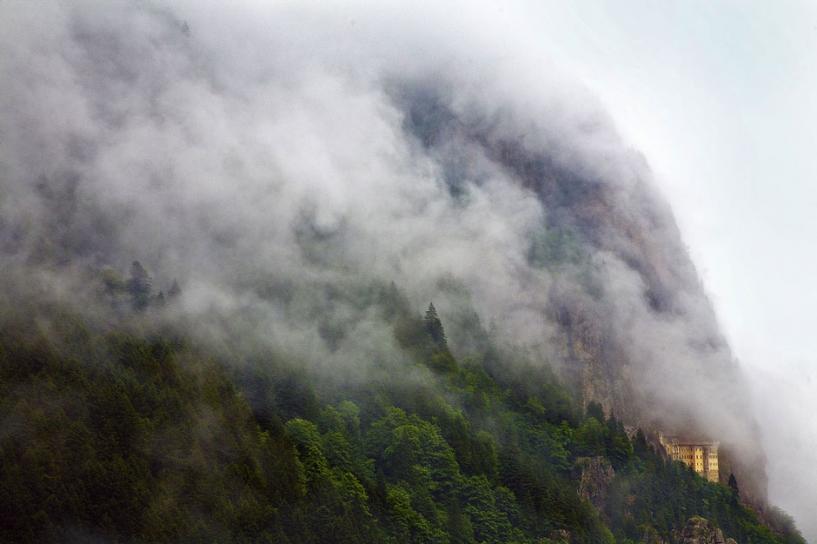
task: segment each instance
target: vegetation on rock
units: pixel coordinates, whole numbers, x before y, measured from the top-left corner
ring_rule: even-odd
[[[486,543],[491,542],[541,543],[562,540],[578,543],[636,542],[654,537],[671,542],[691,516],[704,516],[737,542],[798,544],[803,541],[792,527],[774,533],[740,503],[734,489],[706,482],[680,463],[666,461],[649,447],[641,432],[631,443],[621,423],[592,404],[583,412],[542,361],[522,361],[489,342],[479,355],[459,360],[449,351],[442,323],[432,304],[423,320],[398,306],[389,316],[397,340],[413,362],[411,368],[427,378],[347,387],[315,387],[314,376],[276,355],[251,354],[242,364],[220,358],[184,334],[145,326],[145,308],[152,303],[148,274],[136,266],[128,285],[140,322],[125,317],[118,325],[101,329],[72,312],[34,303],[3,308],[0,326],[0,413],[3,417],[0,454],[0,540],[7,542],[79,541],[93,537],[114,541]],[[590,458],[605,468],[605,499],[600,510],[580,495],[581,467]]]

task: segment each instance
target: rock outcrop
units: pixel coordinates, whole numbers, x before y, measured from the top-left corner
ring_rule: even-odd
[[[688,520],[682,531],[678,540],[679,544],[737,544],[733,539],[725,539],[722,531],[714,524],[708,520],[698,516],[694,516]]]
[[[578,459],[577,466],[581,469],[581,473],[578,491],[579,495],[590,502],[600,511],[604,511],[605,509],[609,486],[615,475],[615,471],[607,458],[599,456],[589,457]]]

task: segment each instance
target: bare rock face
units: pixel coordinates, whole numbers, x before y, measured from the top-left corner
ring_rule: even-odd
[[[609,461],[605,457],[597,456],[593,457],[582,458],[578,461],[578,465],[581,469],[581,474],[578,492],[581,497],[589,501],[600,511],[604,511],[609,487],[610,484],[615,475],[615,471]]]
[[[701,517],[696,516],[689,519],[682,531],[679,540],[680,544],[735,544],[735,541],[731,539],[726,540],[721,530],[711,522]]]
[[[572,535],[571,535],[570,531],[563,529],[553,530],[549,535],[549,540],[559,543],[564,543],[566,544],[571,542]]]

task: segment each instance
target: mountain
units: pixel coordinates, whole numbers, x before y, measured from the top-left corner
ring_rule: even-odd
[[[257,17],[225,9],[216,17],[191,5],[175,8],[139,2],[98,7],[45,4],[38,15],[5,4],[2,9],[0,116],[0,274],[6,288],[0,300],[0,376],[2,533],[4,541],[535,542],[678,542],[700,532],[696,515],[736,542],[802,542],[790,519],[766,503],[765,459],[740,367],[731,354],[669,209],[657,192],[647,162],[621,140],[612,121],[589,92],[542,67],[499,61],[475,39],[453,40],[434,26],[392,32],[390,23],[370,14],[350,33],[334,14],[281,6]],[[720,442],[720,483],[708,482],[665,456],[651,437],[658,432]]]

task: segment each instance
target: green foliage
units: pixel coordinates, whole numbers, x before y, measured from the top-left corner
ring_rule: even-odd
[[[593,417],[588,417],[573,434],[574,442],[574,450],[577,455],[582,456],[593,456],[604,455],[606,451],[606,429],[603,424]]]
[[[736,478],[735,477],[731,472],[728,481],[728,486],[733,492],[738,498],[739,496],[739,489]]]
[[[152,280],[150,276],[138,260],[132,262],[130,277],[126,285],[126,287],[131,297],[133,307],[137,310],[144,310],[150,302],[152,286]]]
[[[151,541],[213,539],[241,540],[249,532],[262,541],[274,541],[274,526],[282,513],[305,498],[303,467],[288,437],[261,431],[247,406],[221,368],[187,348],[161,339],[145,340],[121,334],[92,334],[78,322],[62,322],[60,335],[45,334],[33,318],[1,327],[0,342],[0,413],[13,425],[0,441],[0,493],[4,506],[0,515],[0,540],[14,542],[60,541],[64,535],[77,530],[110,538],[120,535]]]
[[[430,303],[425,315],[424,321],[427,332],[438,349],[445,350],[447,351],[447,340],[442,323],[432,302]]]
[[[600,422],[604,422],[606,419],[604,411],[602,405],[599,403],[594,401],[590,401],[586,409],[586,417],[591,418],[595,418],[596,421]]]
[[[618,473],[612,484],[606,513],[610,521],[610,525],[618,538],[640,540],[646,531],[653,531],[666,540],[692,516],[704,517],[719,526],[725,534],[739,542],[766,543],[796,542],[803,544],[802,538],[793,527],[784,525],[775,533],[759,519],[755,513],[742,505],[733,490],[728,487],[706,481],[680,462],[667,461],[649,448],[636,448],[639,462]]]
[[[55,309],[24,308],[0,311],[0,411],[4,423],[0,451],[0,542],[55,542],[89,535],[114,541],[234,542],[545,543],[566,539],[575,544],[666,539],[692,515],[706,516],[739,542],[802,544],[802,539],[782,512],[769,514],[774,532],[740,504],[733,489],[708,483],[678,463],[667,463],[652,451],[641,431],[631,443],[621,423],[591,402],[585,415],[547,366],[523,353],[495,346],[486,333],[483,351],[458,361],[451,352],[435,308],[431,305],[424,319],[410,315],[404,300],[392,285],[371,295],[385,307],[384,318],[394,326],[395,338],[427,378],[340,388],[319,384],[302,367],[265,353],[256,353],[243,365],[225,365],[176,337],[141,333],[124,325],[99,331],[71,314]],[[605,456],[616,470],[605,512],[599,512],[576,493],[582,457]],[[141,289],[110,272],[104,281],[108,294]]]

